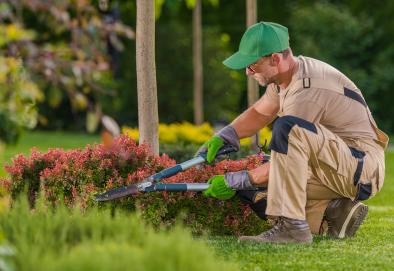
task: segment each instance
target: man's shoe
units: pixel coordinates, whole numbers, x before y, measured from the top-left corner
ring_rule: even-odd
[[[243,241],[263,242],[280,243],[311,243],[313,239],[311,232],[308,225],[305,221],[301,222],[300,220],[294,220],[284,217],[279,217],[274,221],[274,225],[272,229],[257,236],[244,236],[239,238],[238,242]],[[295,222],[303,223],[306,226],[300,225],[294,225],[294,221]]]
[[[369,207],[360,202],[354,202],[347,198],[338,199],[331,201],[326,210],[324,219],[326,219],[328,223],[328,229],[327,236],[343,238],[348,237],[354,237],[359,227],[364,221],[368,213]]]

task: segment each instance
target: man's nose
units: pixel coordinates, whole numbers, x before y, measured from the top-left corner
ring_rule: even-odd
[[[246,68],[246,73],[247,75],[251,75],[254,74],[247,66]]]

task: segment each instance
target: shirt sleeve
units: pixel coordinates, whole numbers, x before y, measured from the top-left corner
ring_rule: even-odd
[[[279,94],[278,90],[275,84],[270,84],[267,88],[265,93],[264,98],[269,102],[273,104],[278,104],[280,103]]]

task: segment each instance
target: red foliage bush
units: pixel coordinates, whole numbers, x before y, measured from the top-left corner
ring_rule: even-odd
[[[62,199],[70,209],[80,206],[83,211],[92,206],[98,204],[100,208],[110,208],[114,211],[129,212],[139,209],[145,221],[157,227],[170,227],[179,218],[183,219],[183,223],[195,233],[206,231],[214,235],[255,235],[265,230],[267,224],[261,221],[249,208],[244,206],[236,196],[227,201],[213,198],[205,198],[200,192],[143,192],[127,197],[111,201],[98,203],[94,201],[97,194],[119,187],[132,184],[140,180],[164,169],[175,165],[175,161],[171,159],[166,155],[159,157],[149,153],[149,146],[143,145],[137,146],[135,140],[126,135],[122,135],[114,141],[114,147],[107,152],[103,144],[88,145],[85,149],[69,150],[65,152],[61,149],[50,150],[45,154],[32,148],[30,158],[18,154],[13,160],[13,165],[6,164],[4,168],[8,173],[7,178],[0,178],[0,183],[15,199],[28,186],[28,194],[33,207],[38,191],[43,194],[47,206],[54,206]],[[240,161],[223,161],[212,167],[208,166],[202,171],[194,167],[184,172],[162,181],[166,183],[204,183],[213,176],[257,167],[262,161],[261,157],[254,156],[246,158]]]

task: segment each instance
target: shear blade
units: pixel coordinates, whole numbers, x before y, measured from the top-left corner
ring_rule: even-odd
[[[110,190],[104,193],[97,196],[96,201],[107,201],[119,198],[133,194],[140,192],[144,190],[144,187],[140,187],[140,185],[149,182],[149,181],[148,177],[135,184]]]

